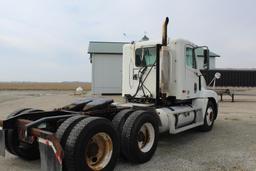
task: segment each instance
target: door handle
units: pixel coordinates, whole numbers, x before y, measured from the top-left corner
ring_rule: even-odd
[[[197,83],[194,83],[194,93],[198,92],[197,91]]]

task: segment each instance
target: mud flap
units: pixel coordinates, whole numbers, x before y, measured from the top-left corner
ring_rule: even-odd
[[[62,159],[57,155],[56,154],[56,150],[53,145],[51,141],[40,138],[38,139],[40,152],[41,162],[41,171],[62,171]]]
[[[4,157],[5,157],[5,131],[1,126],[0,128],[0,155]]]

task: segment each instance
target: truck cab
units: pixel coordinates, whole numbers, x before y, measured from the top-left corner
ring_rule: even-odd
[[[205,69],[209,69],[209,50],[207,46],[199,46],[189,41],[182,39],[173,40],[168,43],[167,32],[168,17],[163,26],[163,34],[162,43],[149,41],[133,42],[123,46],[123,66],[122,95],[128,103],[124,105],[131,106],[139,106],[150,107],[155,110],[159,118],[160,124],[160,132],[170,131],[169,133],[174,134],[196,127],[200,128],[203,130],[208,131],[212,128],[214,121],[217,117],[218,109],[218,95],[213,91],[207,89],[206,82],[197,65],[197,53],[203,50],[204,54],[204,63]]]
[[[122,94],[124,98],[144,99],[149,102],[153,102],[156,97],[156,57],[159,52],[160,80],[159,84],[161,93],[161,97],[175,101],[176,100],[183,101],[191,99],[202,98],[208,94],[208,96],[214,98],[217,102],[217,96],[215,92],[207,90],[206,82],[200,71],[197,67],[197,53],[199,49],[205,47],[200,47],[189,41],[181,39],[171,41],[167,46],[161,46],[160,51],[157,53],[157,42],[149,42],[149,41],[127,44],[123,48],[123,81]],[[207,67],[207,59],[207,55],[205,58],[205,64]]]

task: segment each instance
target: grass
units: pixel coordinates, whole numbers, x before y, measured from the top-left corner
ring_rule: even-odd
[[[76,88],[81,86],[84,90],[91,90],[91,83],[79,82],[54,82],[50,83],[46,82],[5,82],[7,83],[4,82],[0,83],[0,90],[75,90]]]

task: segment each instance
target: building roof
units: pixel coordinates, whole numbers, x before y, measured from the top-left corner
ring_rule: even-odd
[[[126,42],[101,42],[91,41],[89,42],[88,53],[91,54],[122,54],[123,49],[123,45],[128,43]]]
[[[89,42],[88,53],[91,54],[122,54],[123,49],[123,45],[129,43],[127,42],[103,42],[95,41],[91,41]],[[201,48],[196,50],[196,53],[198,57],[203,57],[203,49]],[[210,57],[219,57],[221,56],[213,52],[210,52]]]
[[[202,48],[199,48],[195,50],[197,52],[195,52],[198,57],[204,57],[203,50]],[[221,56],[211,51],[210,52],[209,56],[212,57],[219,57]]]

